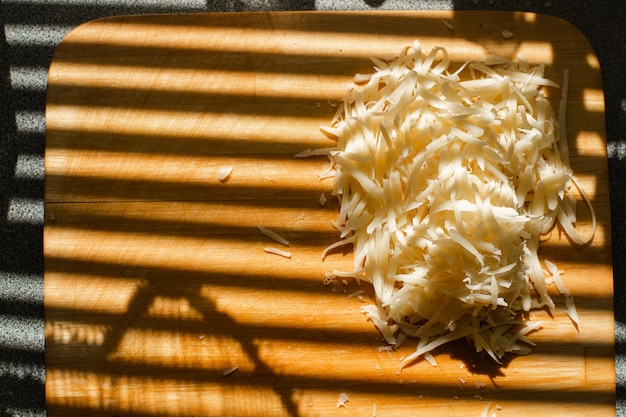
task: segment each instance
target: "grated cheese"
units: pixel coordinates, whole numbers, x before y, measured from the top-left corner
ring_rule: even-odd
[[[234,366],[227,369],[222,372],[223,376],[227,376],[238,370],[238,366]]]
[[[292,255],[291,252],[283,250],[278,248],[270,247],[265,247],[263,248],[264,252],[281,256],[287,258],[291,258]]]
[[[570,292],[564,289],[559,271],[546,262],[549,273],[545,274],[538,256],[539,238],[559,222],[574,244],[587,244],[593,237],[596,222],[592,206],[569,167],[562,103],[559,121],[543,93],[544,88],[555,88],[559,85],[544,77],[544,65],[530,66],[524,59],[519,62],[490,55],[482,62],[467,62],[455,72],[449,71],[450,59],[445,48],[438,47],[424,54],[418,41],[390,60],[373,59],[375,73],[357,76],[329,126],[322,127],[324,133],[337,141],[337,148],[318,152],[329,157],[329,172],[334,173],[334,193],[341,206],[335,225],[342,239],[326,248],[321,257],[342,245],[353,244],[354,258],[353,272],[343,273],[372,284],[377,303],[360,308],[392,347],[398,343],[400,334],[418,339],[416,351],[403,359],[404,365],[451,341],[467,337],[479,353],[485,351],[498,363],[506,353],[524,354],[530,352],[528,334],[542,325],[523,318],[533,308],[556,308],[547,290],[546,274],[564,295],[572,321],[578,322]],[[574,200],[569,194],[572,185],[580,191],[592,214],[592,232],[583,238],[575,230]]]
[[[289,246],[289,241],[274,231],[267,228],[261,225],[257,226],[262,235],[263,235],[283,245],[288,246]]]
[[[227,166],[223,167],[220,167],[218,171],[218,177],[220,182],[226,182],[230,177],[232,173],[234,168],[231,166]]]
[[[436,367],[437,367],[438,364],[436,360],[432,354],[428,353],[427,352],[424,356],[424,358],[431,366]]]
[[[339,398],[336,405],[336,408],[345,407],[345,403],[350,400],[349,399],[348,395],[346,393],[342,392],[341,394],[340,392]]]
[[[454,28],[453,24],[448,21],[444,20],[442,20],[442,22],[448,29],[452,31]]]
[[[353,292],[349,294],[348,294],[347,298],[350,299],[358,297],[364,293],[366,292],[363,290],[357,290]]]
[[[483,410],[480,415],[482,417],[488,417],[489,415],[489,411],[491,407],[492,402],[488,402],[485,406]]]
[[[327,202],[327,198],[325,194],[323,193],[322,193],[319,198],[319,203],[321,206],[325,206],[326,202]]]
[[[332,148],[320,148],[316,149],[307,149],[295,155],[296,158],[304,158],[312,156],[328,155],[332,150],[335,150]]]

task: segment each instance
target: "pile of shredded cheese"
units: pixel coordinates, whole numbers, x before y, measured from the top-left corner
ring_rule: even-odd
[[[357,75],[330,125],[321,129],[338,143],[336,148],[329,150],[330,168],[322,177],[334,177],[334,193],[341,206],[336,225],[342,239],[325,249],[323,256],[340,245],[353,244],[354,269],[348,273],[335,272],[372,283],[377,303],[362,308],[390,345],[398,345],[409,337],[418,338],[417,350],[403,360],[406,364],[445,343],[462,338],[470,340],[478,352],[486,352],[498,363],[506,353],[528,353],[532,344],[526,336],[542,324],[529,321],[527,313],[536,308],[555,309],[546,287],[553,281],[567,300],[568,313],[574,322],[578,321],[572,298],[560,279],[561,272],[551,263],[544,272],[537,253],[541,235],[549,231],[557,220],[574,243],[583,245],[592,239],[595,227],[593,208],[571,171],[563,122],[556,117],[543,91],[558,84],[545,78],[543,65],[532,66],[521,58],[517,61],[491,56],[480,62],[469,62],[450,73],[450,58],[445,48],[438,47],[424,54],[418,41],[402,50],[400,56],[385,60],[373,58],[374,73]],[[580,237],[575,229],[575,201],[568,190],[577,187],[591,208],[593,223],[590,236]]]

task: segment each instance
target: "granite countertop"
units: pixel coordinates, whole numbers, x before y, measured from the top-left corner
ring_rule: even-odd
[[[66,34],[81,23],[101,17],[129,14],[241,11],[393,9],[412,10],[509,10],[537,12],[562,18],[580,29],[587,37],[599,58],[604,86],[606,109],[606,130],[612,221],[613,264],[614,272],[617,393],[617,416],[626,414],[626,264],[620,255],[626,244],[625,230],[626,126],[626,3],[601,0],[590,2],[583,0],[386,0],[275,0],[105,0],[97,2],[86,0],[3,0],[0,4],[0,17],[3,28],[0,38],[0,70],[2,74],[0,92],[0,241],[2,245],[0,252],[0,416],[46,416],[45,391],[43,280],[43,213],[45,121],[44,115],[48,67],[55,49]]]

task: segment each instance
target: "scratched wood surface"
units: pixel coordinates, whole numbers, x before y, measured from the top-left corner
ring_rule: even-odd
[[[71,32],[61,43],[50,66],[46,113],[45,274],[46,396],[49,416],[478,416],[487,407],[498,416],[609,416],[615,414],[613,292],[603,92],[598,61],[584,36],[568,22],[527,12],[422,12],[238,13],[115,17],[88,22]],[[410,341],[395,352],[380,351],[381,337],[358,310],[373,297],[368,287],[349,281],[323,285],[324,272],[351,266],[351,252],[336,253],[321,262],[321,251],[338,237],[330,224],[338,209],[329,192],[333,181],[316,178],[328,162],[322,157],[296,159],[293,155],[305,149],[333,145],[318,129],[329,121],[353,74],[372,70],[368,57],[394,54],[417,38],[425,48],[445,46],[456,65],[493,53],[545,63],[548,77],[560,83],[563,70],[569,68],[568,132],[573,169],[592,199],[599,223],[595,239],[587,248],[573,248],[557,229],[543,243],[541,256],[556,261],[574,295],[582,322],[578,331],[566,317],[563,299],[554,294],[558,309],[553,316],[536,311],[545,328],[531,336],[537,346],[529,357],[509,357],[501,367],[475,357],[460,343],[436,351],[437,367],[421,362],[400,371],[398,360],[416,347]],[[289,239],[290,260],[264,252],[263,247],[278,245],[258,233],[260,223]],[[579,205],[580,230],[588,230],[591,221],[583,203]],[[218,173],[224,167],[234,168],[229,179],[221,182]],[[349,402],[336,407],[341,392],[348,394]],[[348,297],[358,289],[366,290],[363,299]],[[317,201],[322,192],[330,198],[324,207]],[[513,39],[503,39],[504,29],[512,31]]]

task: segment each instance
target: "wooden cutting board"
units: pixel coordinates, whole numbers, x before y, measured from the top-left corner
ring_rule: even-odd
[[[478,416],[487,408],[498,416],[609,416],[615,414],[613,290],[603,92],[598,61],[584,35],[563,20],[531,13],[424,11],[416,12],[314,12],[206,14],[116,17],[92,21],[75,29],[61,43],[50,66],[46,118],[44,255],[45,275],[46,396],[49,416]],[[369,288],[351,281],[323,285],[325,271],[351,268],[351,252],[335,253],[321,263],[321,251],[338,237],[330,223],[338,209],[329,193],[333,182],[316,177],[328,164],[324,157],[293,158],[301,150],[334,145],[318,129],[329,122],[354,73],[371,72],[370,56],[394,55],[417,38],[425,50],[441,45],[449,51],[455,67],[491,53],[546,63],[546,76],[561,83],[563,70],[570,69],[568,129],[573,169],[592,199],[599,225],[594,240],[587,248],[573,248],[557,229],[543,245],[542,256],[558,263],[575,298],[582,322],[578,331],[566,316],[563,299],[554,294],[559,309],[552,316],[536,311],[545,328],[531,336],[537,346],[529,357],[509,357],[501,367],[470,355],[461,343],[436,351],[437,368],[423,361],[402,370],[399,361],[416,347],[410,341],[396,351],[384,352],[380,335],[358,310],[373,297]],[[259,233],[258,224],[274,230],[290,240],[290,259],[264,252],[264,247],[279,245]],[[589,214],[580,204],[580,230],[589,230]],[[233,167],[227,181],[219,181],[220,169]],[[349,401],[337,408],[340,393],[347,393]],[[324,207],[317,201],[323,192],[330,198]],[[363,300],[349,295],[364,288]],[[505,40],[502,30],[511,30],[513,37]]]

